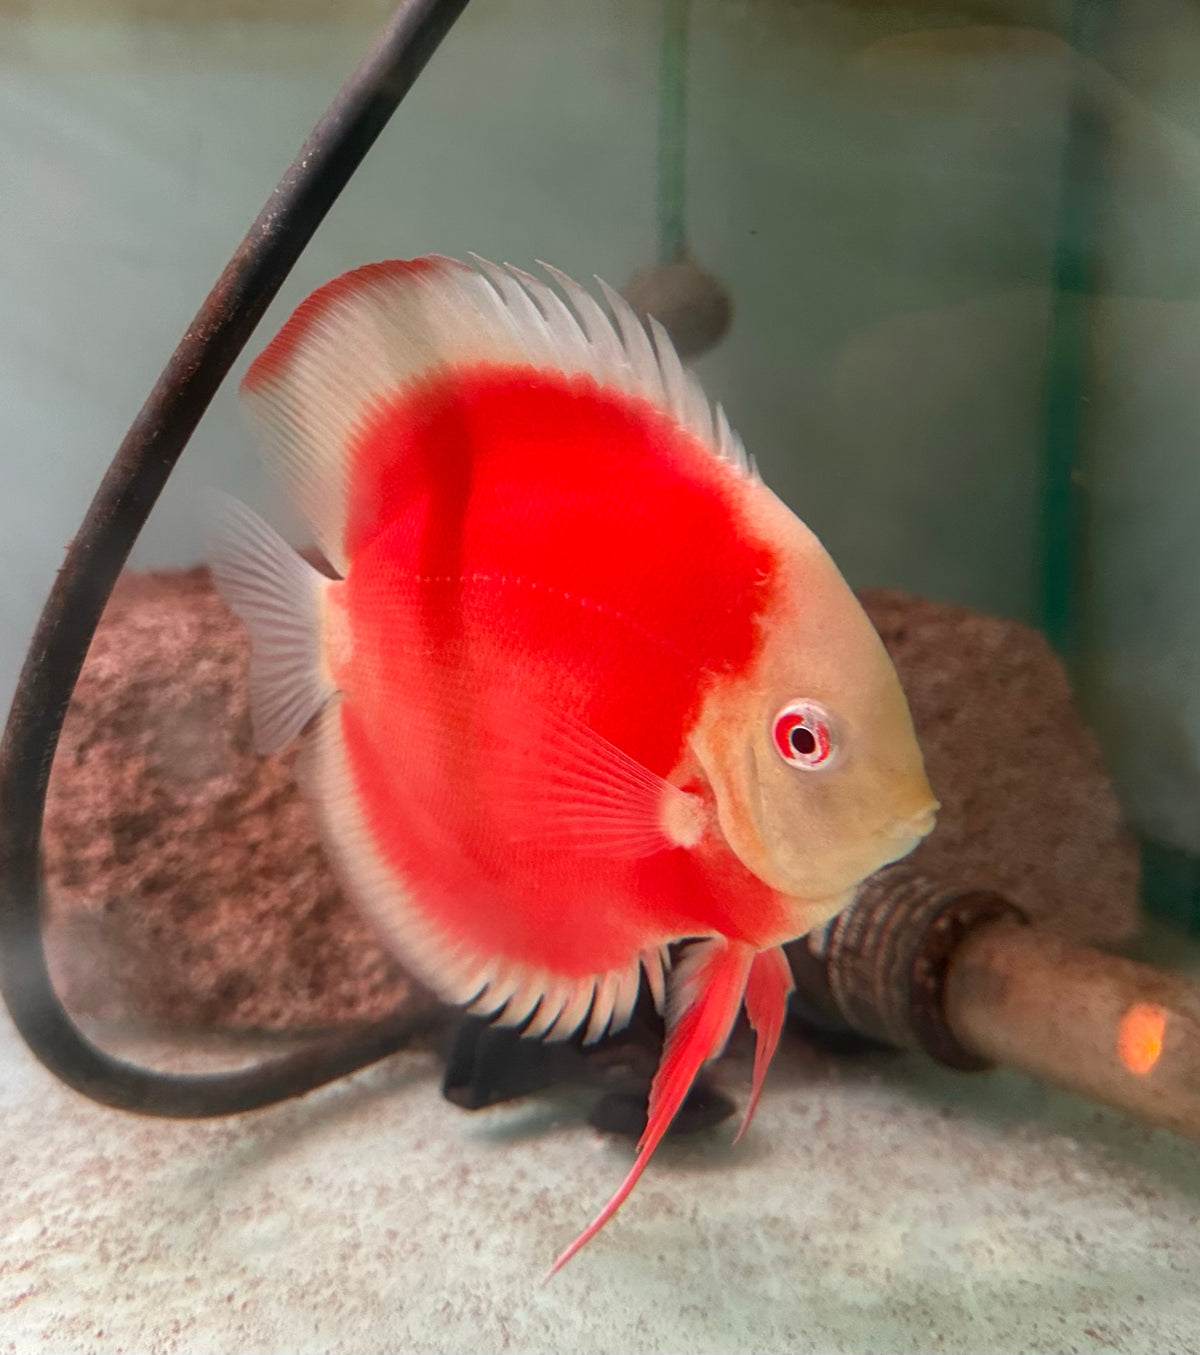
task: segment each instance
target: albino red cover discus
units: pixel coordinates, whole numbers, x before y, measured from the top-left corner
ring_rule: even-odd
[[[619,296],[604,287],[609,313],[577,284],[550,270],[562,293],[517,270],[435,258],[364,266],[306,299],[249,371],[242,392],[266,454],[339,577],[320,575],[247,509],[231,503],[214,539],[214,577],[253,635],[251,710],[262,751],[278,750],[314,721],[306,774],[330,851],[349,889],[411,968],[442,996],[543,1038],[598,1037],[628,1021],[644,973],[669,1029],[638,1157],[621,1188],[556,1269],[605,1223],[632,1188],[704,1062],[721,1051],[743,1003],[759,1040],[747,1124],[782,1026],[791,976],[780,946],[834,914],[872,870],[905,854],[932,826],[936,810],[899,683],[876,634],[818,540],[760,481],[720,409],[712,409],[656,324],[648,334]],[[673,972],[667,946],[694,940]]]

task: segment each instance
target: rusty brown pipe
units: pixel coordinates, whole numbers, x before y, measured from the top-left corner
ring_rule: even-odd
[[[796,1009],[801,1017],[830,1029],[851,1030],[888,1044],[924,1050],[945,1065],[969,1071],[1004,1064],[1188,1138],[1200,1141],[1200,985],[1160,969],[1069,942],[1029,922],[1019,908],[995,893],[948,888],[899,865],[872,877],[853,905],[821,929],[787,948],[797,982]]]

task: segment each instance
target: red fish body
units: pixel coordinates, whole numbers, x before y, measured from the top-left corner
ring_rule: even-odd
[[[281,747],[319,711],[309,778],[330,849],[349,887],[411,967],[441,995],[548,1038],[596,1037],[627,1022],[644,972],[658,1001],[669,983],[668,1038],[637,1163],[610,1205],[557,1264],[590,1237],[625,1198],[706,1059],[720,1052],[743,1002],[759,1037],[752,1108],[779,1032],[792,979],[778,946],[834,912],[869,869],[904,853],[932,823],[931,804],[894,674],[836,570],[807,531],[761,486],[719,410],[714,417],[658,330],[653,343],[610,292],[611,321],[583,291],[559,276],[576,315],[545,285],[510,271],[425,260],[360,269],[310,297],[249,372],[243,389],[269,453],[340,577],[322,580],[244,509],[231,514],[214,568],[219,583],[255,633],[254,712],[261,746]],[[830,753],[838,669],[856,661],[870,672],[846,679],[849,706],[879,706],[880,756],[858,755],[858,799],[827,778],[823,806],[778,773],[810,780]],[[812,651],[803,691],[788,685],[793,638],[802,648],[806,624]],[[780,841],[779,818],[815,832],[808,859]],[[864,718],[834,720],[851,759]],[[668,943],[700,940],[668,980]],[[809,698],[780,726],[773,686],[785,696]],[[820,658],[843,639],[846,655]]]

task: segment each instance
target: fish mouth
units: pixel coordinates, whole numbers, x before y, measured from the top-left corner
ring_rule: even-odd
[[[936,825],[939,803],[931,799],[916,814],[894,821],[879,831],[873,842],[867,845],[868,854],[875,847],[874,855],[858,856],[856,861],[848,864],[844,879],[853,874],[853,880],[840,889],[818,898],[790,896],[797,911],[818,918],[813,927],[829,919],[851,903],[868,879],[878,871],[906,857],[926,838]]]
[[[925,787],[926,793],[920,797],[918,810],[903,817],[894,817],[882,830],[883,838],[910,842],[910,849],[934,830],[941,805]]]
[[[934,800],[910,820],[908,826],[909,833],[918,841],[929,835],[936,826],[938,814],[941,807],[940,802]]]
[[[935,828],[940,805],[935,801],[910,818],[894,823],[883,831],[882,840],[887,856],[878,868],[899,861],[914,851]]]

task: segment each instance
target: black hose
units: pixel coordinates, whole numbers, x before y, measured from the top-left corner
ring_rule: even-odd
[[[53,585],[22,670],[0,748],[0,991],[17,1028],[41,1063],[74,1089],[109,1106],[155,1115],[193,1119],[248,1110],[294,1097],[386,1056],[443,1019],[436,1010],[404,1013],[250,1070],[201,1076],[167,1075],[114,1058],[93,1045],[72,1022],[50,981],[41,929],[43,886],[40,845],[48,777],[65,714],[92,637],[119,574],[166,480],[217,390],[314,232],[469,0],[404,0],[300,150],[190,325],[109,466]]]

